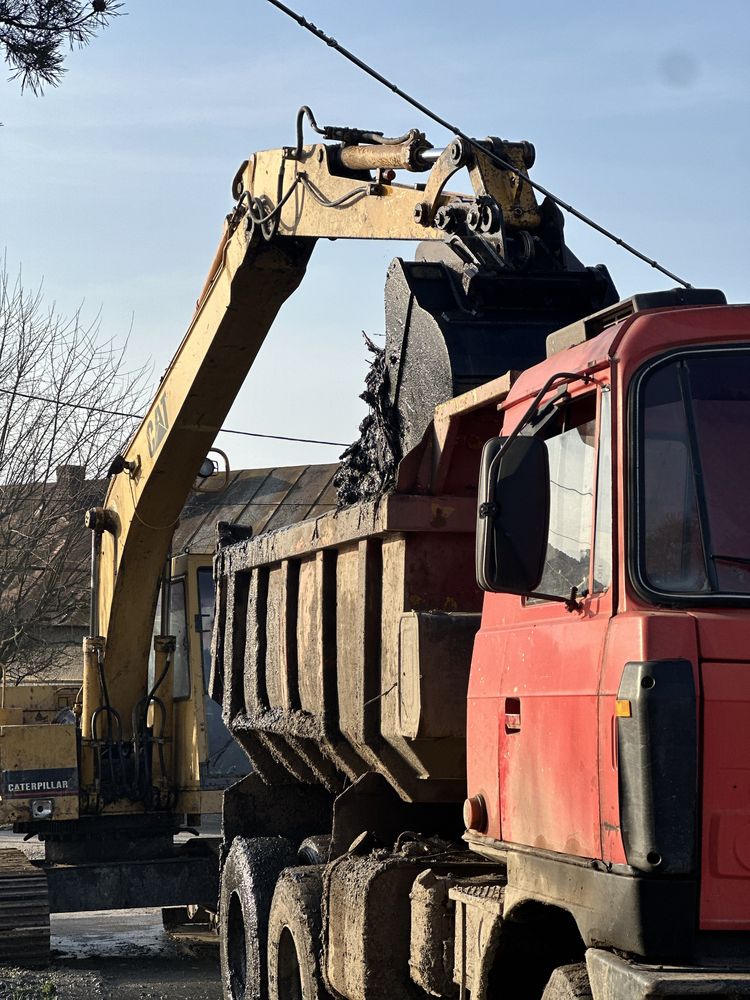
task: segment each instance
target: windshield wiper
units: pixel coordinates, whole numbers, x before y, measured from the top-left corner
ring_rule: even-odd
[[[710,589],[714,594],[720,591],[717,572],[712,551],[709,514],[702,468],[701,456],[693,407],[693,398],[689,372],[685,359],[678,362],[676,373],[682,401],[687,433],[698,515],[698,524],[705,569]]]

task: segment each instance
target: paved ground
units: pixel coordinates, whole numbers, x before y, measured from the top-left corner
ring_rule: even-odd
[[[135,910],[53,915],[51,921],[52,964],[47,969],[34,971],[0,967],[0,1000],[116,1000],[221,1000],[218,966],[218,947],[215,939],[207,936],[176,942],[163,932],[160,910]],[[31,856],[38,856],[41,845],[33,841],[24,844],[9,831],[0,831],[0,847],[22,847]]]
[[[130,911],[104,911],[95,913],[52,915],[51,924],[53,961],[48,969],[35,971],[0,968],[0,1000],[52,1000],[110,1000],[220,1000],[217,944],[209,941],[174,942],[163,932],[160,910],[134,910]]]

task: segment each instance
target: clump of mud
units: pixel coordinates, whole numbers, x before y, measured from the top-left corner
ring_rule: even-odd
[[[337,494],[338,507],[342,508],[359,502],[377,499],[395,485],[398,462],[398,414],[389,397],[389,379],[385,350],[378,346],[362,331],[367,349],[373,356],[365,380],[365,390],[360,397],[368,404],[369,412],[359,426],[360,436],[341,456],[341,464],[333,479]]]

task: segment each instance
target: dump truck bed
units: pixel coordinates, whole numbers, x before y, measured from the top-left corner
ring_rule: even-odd
[[[465,699],[474,635],[479,625],[481,596],[475,582],[473,565],[476,504],[474,498],[392,494],[375,501],[330,513],[221,548],[216,556],[217,612],[214,639],[213,694],[222,700],[225,720],[265,780],[316,783],[334,791],[369,770],[382,774],[405,801],[438,802],[463,800],[465,780]]]

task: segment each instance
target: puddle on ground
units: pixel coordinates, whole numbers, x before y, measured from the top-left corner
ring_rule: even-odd
[[[144,909],[140,910],[119,910],[64,914],[53,914],[50,919],[51,927],[51,947],[55,958],[65,960],[73,959],[80,960],[102,958],[175,958],[185,953],[163,932],[161,910]]]

